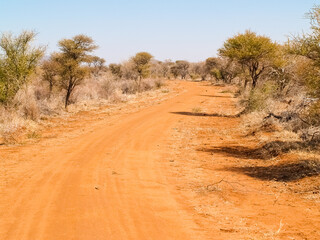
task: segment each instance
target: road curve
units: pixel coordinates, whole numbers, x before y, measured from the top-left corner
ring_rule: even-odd
[[[111,125],[100,124],[96,130],[67,141],[61,146],[55,146],[45,149],[32,150],[29,155],[20,156],[26,158],[32,158],[28,168],[16,177],[16,185],[6,190],[0,201],[0,239],[11,240],[67,240],[130,239],[199,239],[199,231],[191,216],[177,200],[179,194],[174,187],[169,184],[165,173],[167,166],[161,163],[161,145],[166,139],[174,123],[185,116],[170,113],[190,110],[198,100],[201,89],[197,83],[183,83],[185,92],[173,98],[158,104],[127,115]],[[37,151],[41,151],[41,157],[37,155]]]

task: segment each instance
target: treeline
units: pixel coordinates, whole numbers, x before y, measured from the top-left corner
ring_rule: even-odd
[[[35,39],[36,34],[31,31],[25,31],[16,37],[11,34],[2,34],[0,41],[1,54],[0,57],[0,99],[1,103],[7,106],[11,103],[18,92],[21,88],[25,87],[38,75],[41,80],[48,83],[49,95],[50,97],[54,88],[65,91],[65,108],[69,105],[72,94],[77,86],[81,85],[86,78],[97,77],[106,72],[110,71],[115,77],[120,78],[133,79],[140,85],[142,79],[149,76],[149,64],[153,56],[148,53],[142,52],[133,57],[125,64],[117,70],[116,64],[110,64],[110,67],[105,66],[105,59],[91,54],[98,47],[94,43],[93,39],[85,35],[77,35],[70,39],[64,39],[58,42],[59,51],[53,53],[48,57],[45,56],[45,47],[32,47],[32,43]]]
[[[37,33],[31,31],[24,31],[16,36],[10,33],[3,33],[0,37],[0,144],[21,142],[26,136],[37,137],[38,119],[45,119],[49,116],[60,116],[70,112],[78,111],[103,104],[123,102],[133,98],[136,93],[160,88],[164,84],[162,78],[151,78],[155,60],[151,54],[144,52],[138,53],[122,64],[111,64],[107,66],[105,60],[95,55],[94,51],[98,48],[93,39],[85,35],[78,35],[68,39],[63,39],[58,42],[58,51],[47,56],[45,47],[33,44]]]
[[[98,78],[102,76],[110,78],[110,74],[114,81],[126,80],[129,81],[134,81],[135,86],[127,87],[122,88],[124,93],[132,93],[143,91],[143,80],[148,78],[155,79],[200,79],[204,80],[210,78],[230,78],[226,68],[223,72],[223,60],[216,58],[209,58],[206,62],[192,63],[182,60],[172,62],[171,60],[161,61],[156,60],[149,52],[139,52],[128,60],[118,64],[114,63],[107,65],[105,59],[99,57],[92,54],[98,47],[91,38],[85,35],[77,35],[70,39],[63,39],[58,42],[58,51],[46,56],[45,47],[41,46],[32,46],[37,33],[30,31],[25,31],[16,37],[10,33],[5,33],[0,36],[0,102],[6,107],[11,105],[15,97],[21,88],[25,88],[33,82],[35,78],[41,79],[42,83],[46,83],[48,88],[48,93],[46,97],[50,98],[54,91],[65,92],[64,102],[65,108],[72,102],[72,96],[76,88],[83,83],[86,78]]]

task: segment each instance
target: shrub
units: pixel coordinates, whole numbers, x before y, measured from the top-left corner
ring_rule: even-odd
[[[273,97],[276,89],[276,84],[275,86],[273,82],[266,82],[261,88],[257,88],[250,91],[248,99],[246,103],[247,103],[247,110],[250,111],[260,111],[266,108],[267,106],[267,100]]]
[[[39,119],[40,115],[40,113],[34,90],[32,86],[28,86],[23,89],[20,90],[16,95],[13,101],[18,108],[18,112],[26,119],[29,119],[35,121]]]
[[[0,102],[7,103],[11,101],[22,86],[26,84],[30,79],[30,77],[35,71],[37,65],[44,53],[44,47],[32,47],[31,44],[35,39],[36,33],[31,31],[23,31],[19,36],[14,36],[11,34],[2,34],[0,41]]]
[[[137,83],[135,82],[137,81],[131,80],[124,80],[120,82],[120,89],[121,89],[123,94],[134,94],[138,92],[139,91],[139,87]]]
[[[155,88],[159,89],[160,88],[163,86],[164,86],[164,81],[161,79],[156,79],[154,82]]]

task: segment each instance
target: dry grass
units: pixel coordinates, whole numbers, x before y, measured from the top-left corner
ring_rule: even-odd
[[[50,93],[47,85],[38,78],[33,79],[31,84],[21,89],[17,94],[11,106],[6,108],[0,107],[0,144],[11,144],[22,143],[27,139],[36,139],[42,136],[38,127],[40,122],[51,117],[69,115],[85,110],[96,109],[104,105],[111,104],[116,104],[124,102],[136,97],[141,92],[157,89],[164,85],[164,81],[160,79],[144,79],[139,87],[136,81],[132,80],[119,80],[109,73],[105,73],[99,76],[86,79],[81,85],[76,88],[71,98],[71,104],[66,112],[64,105],[64,99],[65,93],[56,88]]]
[[[11,144],[22,143],[28,133],[37,131],[37,124],[34,120],[27,119],[23,116],[19,115],[16,111],[12,110],[13,109],[9,110],[2,108],[0,110],[0,136],[1,134],[0,144]]]
[[[192,109],[192,113],[197,114],[198,114],[202,113],[202,109],[199,107],[195,107]]]

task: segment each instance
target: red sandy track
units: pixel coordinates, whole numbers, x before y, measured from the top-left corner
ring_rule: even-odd
[[[54,145],[48,147],[24,146],[18,160],[27,159],[26,163],[13,165],[15,169],[11,169],[5,173],[9,184],[1,190],[0,211],[0,240],[42,240],[121,239],[200,239],[198,226],[194,223],[192,213],[185,210],[186,206],[182,206],[180,193],[171,186],[165,176],[169,167],[161,164],[161,151],[160,147],[170,132],[170,128],[184,116],[170,113],[175,112],[190,110],[199,99],[200,88],[198,84],[192,83],[182,83],[187,91],[173,98],[158,104],[124,116],[108,125],[101,123],[96,126],[94,131],[84,134],[72,139],[67,139],[62,146]]]
[[[0,240],[133,240],[242,239],[320,239],[320,204],[316,194],[307,195],[295,194],[290,189],[298,186],[300,188],[313,181],[316,185],[320,176],[289,182],[266,181],[247,175],[242,172],[233,172],[227,169],[246,167],[278,165],[278,161],[292,161],[299,158],[288,156],[282,160],[278,159],[264,161],[246,156],[230,154],[227,150],[217,152],[213,150],[238,146],[254,148],[256,139],[244,136],[239,127],[240,119],[220,116],[216,113],[233,114],[237,112],[235,105],[236,99],[231,96],[228,87],[213,86],[206,83],[178,82],[169,82],[174,91],[170,92],[171,99],[164,100],[165,96],[158,91],[150,95],[158,98],[151,100],[142,96],[138,102],[117,105],[116,109],[110,108],[78,114],[62,120],[52,118],[48,124],[59,122],[55,127],[45,129],[39,142],[17,146],[0,146]],[[200,108],[210,114],[206,115],[198,113]],[[175,96],[177,84],[179,95]]]

